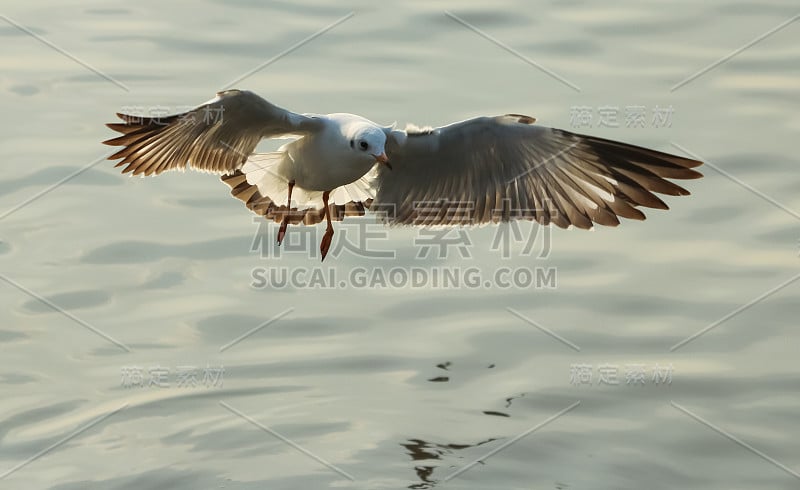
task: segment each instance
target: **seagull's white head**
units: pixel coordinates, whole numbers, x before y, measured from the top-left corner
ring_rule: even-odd
[[[349,144],[351,151],[355,153],[359,159],[369,160],[371,162],[379,162],[392,169],[385,151],[386,139],[386,135],[383,128],[370,124],[358,125],[350,135]]]

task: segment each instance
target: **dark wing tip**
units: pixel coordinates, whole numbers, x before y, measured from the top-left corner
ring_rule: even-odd
[[[109,128],[117,132],[122,134],[123,136],[128,133],[127,129],[130,127],[126,125],[118,123],[106,123],[105,125]],[[117,141],[120,136],[116,136],[102,141],[102,144],[113,146],[117,146],[121,145]]]
[[[129,114],[120,113],[116,113],[116,116],[122,120],[127,123],[140,121],[143,119],[142,116],[128,115]]]
[[[679,159],[681,164],[687,168],[693,168],[698,167],[704,164],[704,162],[696,159],[688,158],[667,153],[663,152],[658,152],[670,156],[675,159]]]
[[[698,179],[704,177],[704,176],[705,175],[698,171],[693,170],[689,168],[687,168],[682,178],[685,179],[689,180]],[[704,162],[699,162],[697,166],[704,164],[702,163]]]
[[[127,130],[131,127],[129,125],[122,123],[106,123],[105,125],[109,128],[120,133],[125,134]]]
[[[116,113],[117,116],[125,122],[121,123],[106,123],[105,126],[120,134],[122,136],[115,136],[104,141],[101,143],[111,146],[123,146],[130,143],[130,138],[126,138],[127,135],[143,129],[150,124],[150,118],[146,118],[142,116],[133,116],[120,113]]]

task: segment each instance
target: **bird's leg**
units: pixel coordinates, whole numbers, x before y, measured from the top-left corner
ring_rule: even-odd
[[[324,191],[322,197],[324,205],[325,216],[327,223],[327,228],[320,245],[321,259],[324,261],[330,247],[334,231],[332,223],[329,205],[329,197],[330,191]]]
[[[277,237],[277,241],[278,245],[281,245],[286,233],[289,222],[290,215],[291,211],[291,197],[293,188],[295,184],[295,180],[290,180],[288,184],[287,210],[283,217],[278,233]]]

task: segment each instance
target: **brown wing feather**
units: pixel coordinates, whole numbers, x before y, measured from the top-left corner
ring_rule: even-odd
[[[124,147],[109,157],[110,160],[122,159],[115,167],[126,166],[121,172],[136,175],[156,175],[168,170],[183,170],[187,168],[220,174],[231,172],[241,167],[262,138],[290,134],[301,134],[312,130],[321,123],[315,118],[294,113],[280,108],[249,91],[230,90],[216,94],[217,98],[188,112],[164,117],[146,117],[117,113],[123,123],[108,123],[108,127],[122,135],[102,142],[106,145]]]
[[[669,209],[657,194],[681,196],[690,194],[687,190],[667,179],[695,179],[703,176],[694,169],[702,162],[616,141],[534,125],[534,118],[515,114],[475,118],[439,128],[414,129],[407,132],[406,138],[392,141],[387,149],[393,169],[378,168],[376,205],[395,210],[387,219],[390,223],[413,225],[464,225],[520,219],[526,219],[563,227],[590,228],[594,223],[611,226],[619,225],[619,217],[642,220],[646,217],[637,207]],[[440,208],[472,205],[472,213],[452,213]]]

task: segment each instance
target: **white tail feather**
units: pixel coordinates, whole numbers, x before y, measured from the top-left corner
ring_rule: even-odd
[[[279,205],[285,204],[288,196],[289,168],[291,161],[287,153],[283,151],[266,153],[258,153],[250,155],[241,170],[246,176],[247,182],[258,187],[261,196],[267,196]],[[369,173],[360,179],[352,183],[332,190],[329,201],[330,204],[345,204],[352,201],[361,202],[374,197],[374,191],[371,184],[371,174]],[[311,191],[295,185],[292,192],[292,206],[298,209],[323,208],[322,191]]]

